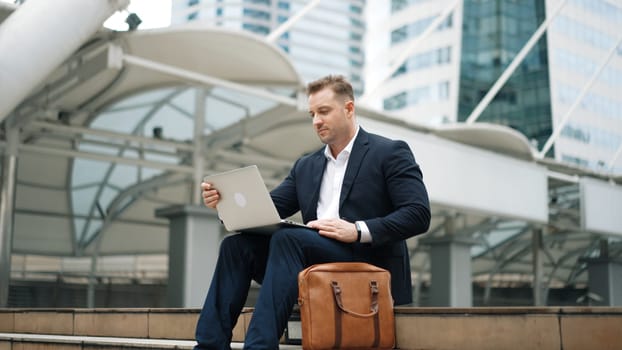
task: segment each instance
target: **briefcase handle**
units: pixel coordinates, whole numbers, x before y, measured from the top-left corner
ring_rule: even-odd
[[[351,310],[347,310],[343,305],[341,295],[341,289],[337,281],[331,281],[333,292],[337,305],[341,311],[353,316],[363,318],[374,316],[378,313],[378,289],[377,282],[373,279],[370,283],[371,295],[371,299],[370,308],[371,312],[364,314],[355,312]]]

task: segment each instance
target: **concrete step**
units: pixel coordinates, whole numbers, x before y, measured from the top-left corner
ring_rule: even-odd
[[[158,339],[132,338],[106,337],[75,336],[40,334],[6,333],[0,333],[0,349],[4,350],[36,348],[38,350],[60,350],[97,349],[104,348],[108,350],[151,349],[163,350],[172,349],[191,350],[197,342],[186,340]],[[278,349],[285,350],[299,350],[303,347],[292,345],[281,345]],[[232,349],[243,349],[243,343],[239,342],[234,342],[230,344]]]
[[[401,349],[458,349],[462,350],[509,349],[553,349],[558,350],[591,349],[622,349],[622,307],[572,307],[568,308],[550,307],[433,308],[396,307],[395,311],[396,321],[396,346]],[[103,337],[119,339],[136,339],[140,342],[163,340],[181,348],[189,343],[175,343],[175,341],[186,341],[194,344],[194,330],[200,309],[0,309],[0,332],[13,335],[0,341],[0,350],[16,350],[25,348],[11,344],[25,343],[19,337],[35,335],[82,337]],[[234,331],[234,343],[242,343],[252,314],[252,309],[245,309],[242,314]],[[91,345],[76,345],[72,349],[91,347]],[[142,345],[137,347],[150,347],[150,345]],[[69,344],[87,344],[78,342]]]
[[[42,334],[7,333],[0,333],[0,349],[33,349],[46,350],[85,349],[104,348],[112,350],[117,349],[145,348],[154,349],[184,349],[191,350],[195,344],[195,341],[183,340],[157,339],[131,338],[105,337],[75,336]]]

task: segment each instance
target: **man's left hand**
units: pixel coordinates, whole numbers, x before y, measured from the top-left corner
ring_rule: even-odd
[[[341,219],[320,219],[308,222],[307,225],[312,228],[317,229],[320,235],[343,242],[349,243],[357,241],[358,236],[355,224]]]

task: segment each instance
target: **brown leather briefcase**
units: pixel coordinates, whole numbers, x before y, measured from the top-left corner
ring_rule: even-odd
[[[388,271],[366,263],[327,263],[310,266],[298,274],[300,315],[301,319],[303,349],[393,349],[395,341],[395,331],[393,305],[390,283],[390,275]]]

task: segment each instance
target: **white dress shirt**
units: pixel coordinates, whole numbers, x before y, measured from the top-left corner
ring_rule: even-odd
[[[327,160],[326,167],[322,179],[317,209],[317,218],[321,219],[340,218],[339,209],[340,196],[343,182],[350,154],[352,150],[354,141],[359,131],[360,127],[358,127],[354,136],[342,151],[334,158],[328,145],[326,145],[324,153]],[[364,221],[358,221],[361,231],[361,242],[371,242],[372,238],[368,228]]]

